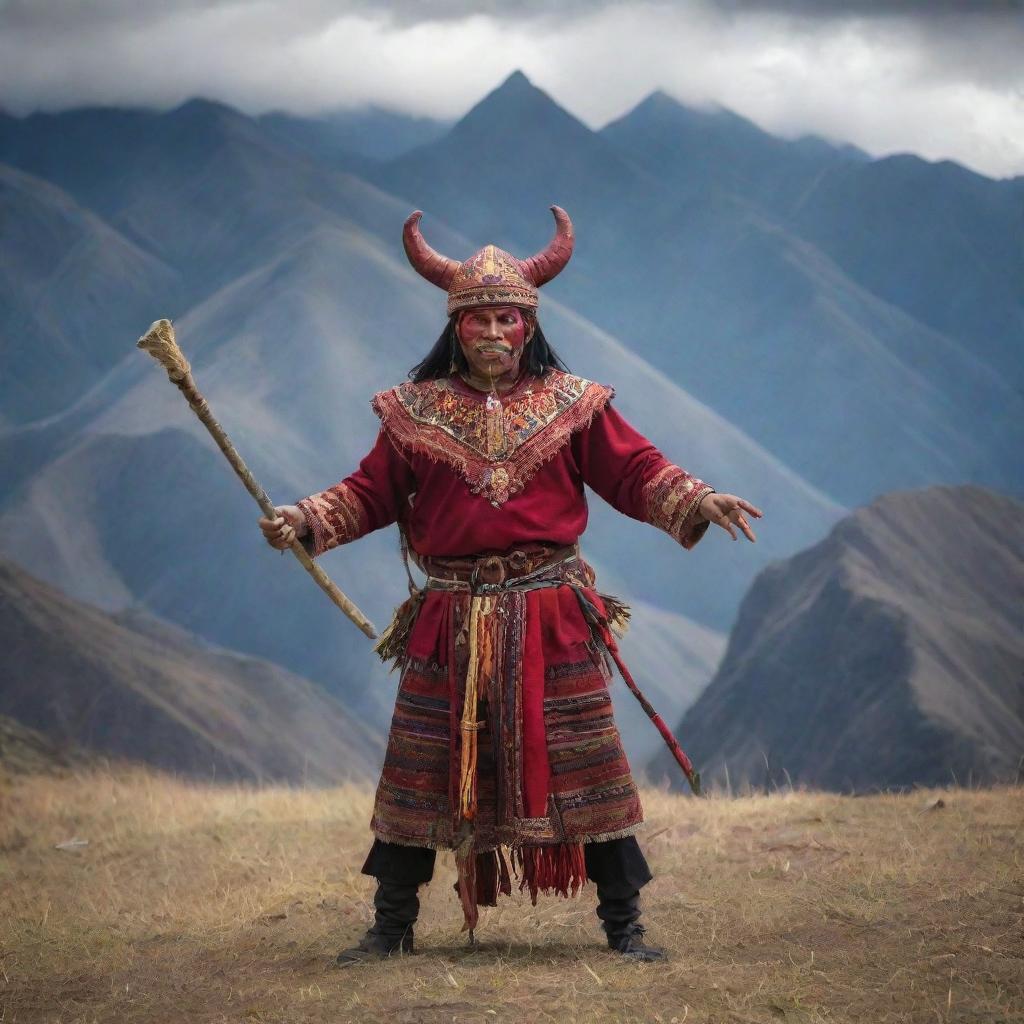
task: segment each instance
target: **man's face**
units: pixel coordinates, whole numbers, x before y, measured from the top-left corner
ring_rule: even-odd
[[[525,344],[528,340],[528,327],[520,309],[514,306],[487,306],[470,308],[461,312],[456,327],[461,348],[474,373],[488,377],[498,377],[517,370]]]

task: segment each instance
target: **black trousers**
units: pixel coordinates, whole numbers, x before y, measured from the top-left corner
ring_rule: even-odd
[[[610,897],[624,897],[640,889],[654,877],[634,835],[606,841],[584,844],[585,863],[588,877]],[[433,875],[436,851],[425,847],[400,845],[375,839],[361,871],[385,883],[411,885],[429,882]]]

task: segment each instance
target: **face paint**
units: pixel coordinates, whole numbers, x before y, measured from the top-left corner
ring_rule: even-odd
[[[469,345],[482,348],[491,347],[510,347],[521,350],[526,341],[526,325],[520,309],[514,306],[504,307],[474,307],[463,311],[460,316],[457,327],[459,339],[464,346]]]
[[[480,380],[509,382],[518,376],[519,364],[527,338],[527,325],[518,306],[474,307],[462,312],[457,322],[457,332],[461,348],[469,364],[472,376]]]

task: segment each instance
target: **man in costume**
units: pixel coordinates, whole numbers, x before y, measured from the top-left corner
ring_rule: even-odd
[[[600,917],[611,949],[637,960],[662,960],[663,951],[644,942],[639,891],[652,877],[634,834],[642,822],[641,804],[612,714],[609,659],[621,664],[611,626],[624,627],[628,608],[595,590],[595,575],[577,547],[588,518],[584,483],[622,513],[665,530],[686,550],[698,543],[711,522],[755,540],[746,516],[762,513],[743,498],[721,493],[668,460],[611,406],[612,388],[567,373],[537,323],[538,288],[562,271],[573,250],[573,229],[567,213],[553,206],[557,233],[543,252],[521,261],[490,244],[461,264],[432,250],[419,231],[419,211],[408,218],[404,232],[405,251],[417,272],[447,292],[448,326],[408,381],[375,396],[371,404],[382,422],[375,445],[352,476],[259,522],[270,545],[283,549],[296,535],[314,556],[397,521],[404,551],[426,575],[425,586],[415,586],[376,649],[402,666],[401,678],[371,824],[375,839],[362,870],[378,880],[375,922],[357,946],[338,955],[340,965],[412,951],[419,887],[432,879],[436,849],[455,850],[458,894],[471,940],[479,909],[510,893],[514,873],[535,904],[539,893],[575,894],[588,879],[596,883]]]

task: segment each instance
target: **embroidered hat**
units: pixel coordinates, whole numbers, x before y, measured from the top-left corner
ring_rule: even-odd
[[[538,307],[538,288],[552,279],[565,267],[573,251],[574,235],[571,221],[567,213],[558,206],[551,206],[556,224],[555,235],[544,250],[524,261],[493,245],[486,245],[463,263],[439,254],[425,242],[418,226],[423,212],[415,210],[406,221],[403,232],[404,247],[412,267],[425,278],[448,292],[447,310],[449,315],[469,307],[489,305],[512,305],[533,309]]]

